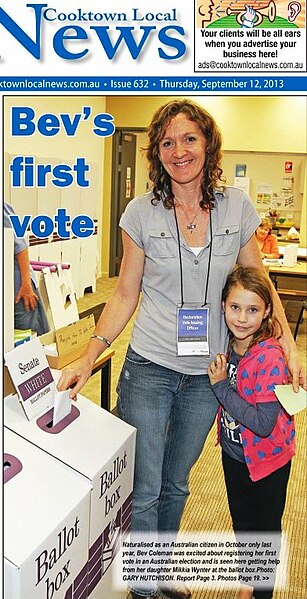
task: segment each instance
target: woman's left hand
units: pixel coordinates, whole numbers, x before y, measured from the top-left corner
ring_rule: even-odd
[[[216,383],[227,379],[227,375],[226,364],[227,366],[226,356],[223,354],[217,354],[215,361],[211,362],[208,370],[208,374],[210,381],[211,385],[214,385]]]

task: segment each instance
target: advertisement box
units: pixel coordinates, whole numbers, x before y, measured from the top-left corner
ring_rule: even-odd
[[[40,340],[44,347],[46,357],[50,367],[56,369],[60,369],[77,359],[81,356],[95,328],[94,316],[92,314],[76,322],[63,327],[55,331],[51,331],[39,337]]]
[[[74,596],[83,599],[87,598],[87,568],[89,519],[91,488],[89,482],[15,433],[5,428],[3,433],[4,441],[4,478],[3,493],[5,517],[3,522],[4,528],[4,599],[69,599]],[[78,593],[72,593],[77,587]]]
[[[72,413],[52,429],[52,409],[39,418],[30,422],[25,419],[16,396],[9,396],[4,403],[4,425],[56,458],[84,477],[91,484],[92,492],[90,513],[88,594],[92,599],[101,598],[103,590],[108,591],[108,599],[112,596],[110,585],[110,572],[106,575],[119,550],[122,535],[129,529],[131,518],[131,500],[133,484],[135,442],[136,430],[132,427],[87,399],[79,395],[77,401],[73,403]]]

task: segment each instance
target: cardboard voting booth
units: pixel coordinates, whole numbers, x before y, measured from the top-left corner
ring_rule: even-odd
[[[62,268],[61,264],[56,264],[56,270],[52,272],[50,268],[46,267],[42,271],[46,292],[42,292],[43,297],[49,322],[53,330],[56,330],[78,320],[79,318],[75,294],[70,269]]]
[[[73,406],[71,414],[63,419],[53,430],[52,423],[52,408],[40,417],[29,422],[25,418],[16,396],[11,396],[5,399],[4,412],[4,422],[5,426],[59,460],[75,473],[79,473],[91,485],[91,498],[88,565],[88,595],[91,599],[112,598],[111,567],[120,547],[121,538],[129,529],[131,518],[131,501],[133,482],[135,439],[135,429],[80,395]]]
[[[11,394],[15,394],[16,390],[14,384],[12,380],[9,372],[6,366],[4,366],[3,369],[3,391],[4,397],[5,397]]]
[[[93,314],[88,316],[55,331],[51,331],[39,337],[40,341],[44,347],[47,360],[51,368],[60,369],[77,359],[81,356],[95,328],[95,322]]]
[[[88,543],[91,488],[88,481],[47,454],[8,429],[4,429],[4,476],[3,495],[5,515],[4,521],[4,599],[74,599],[87,599],[87,571]]]
[[[61,369],[81,356],[95,328],[95,323],[93,314],[80,320],[77,306],[71,271],[69,264],[56,264],[32,261],[33,268],[40,268],[40,288],[51,328],[50,332],[40,336],[40,341],[44,347],[48,362],[51,367],[55,369]]]

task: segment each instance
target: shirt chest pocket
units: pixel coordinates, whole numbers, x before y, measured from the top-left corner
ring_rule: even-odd
[[[214,255],[228,255],[239,251],[240,246],[240,242],[239,225],[226,225],[219,228],[215,233],[213,240],[213,245],[212,250]]]
[[[148,250],[147,253],[149,256],[161,258],[167,258],[176,256],[177,250],[177,245],[175,240],[173,236],[169,230],[165,228],[160,228],[158,229],[150,229],[149,232]]]

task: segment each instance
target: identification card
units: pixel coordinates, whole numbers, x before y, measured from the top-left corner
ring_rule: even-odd
[[[209,318],[209,307],[203,307],[195,308],[191,307],[182,307],[177,309],[177,352],[178,356],[197,355],[209,355],[209,342],[208,338]]]

